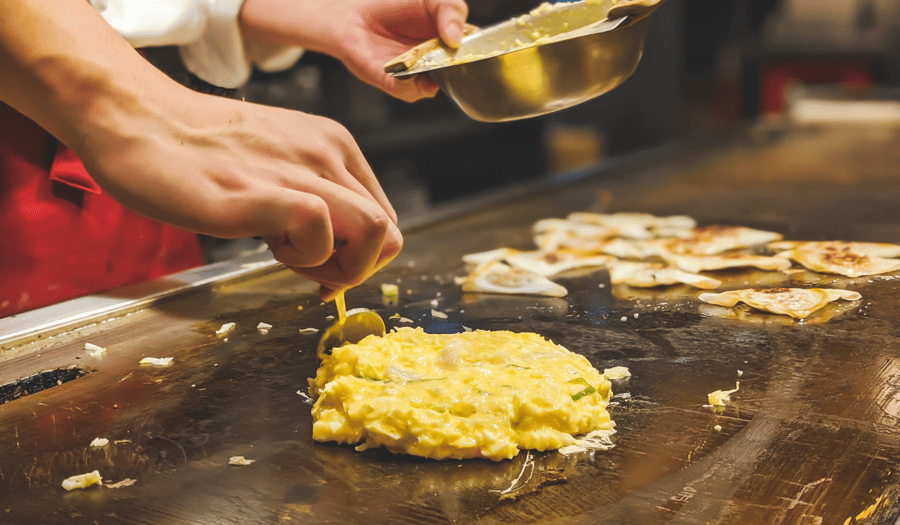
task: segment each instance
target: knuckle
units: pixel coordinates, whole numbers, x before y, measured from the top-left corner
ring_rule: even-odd
[[[386,253],[391,259],[397,255],[401,252],[404,244],[404,240],[401,234],[392,239],[390,243],[386,248]]]
[[[300,209],[295,211],[295,216],[300,218],[294,226],[294,231],[297,232],[296,236],[295,249],[304,254],[305,266],[310,267],[318,266],[325,263],[331,256],[333,248],[333,240],[331,232],[330,216],[327,203],[319,197],[311,196],[300,205]]]
[[[364,222],[361,226],[361,232],[365,239],[378,238],[383,238],[387,231],[390,220],[382,211],[371,209],[364,214]]]
[[[354,143],[347,130],[347,138],[340,137],[341,132],[324,131],[310,143],[311,147],[300,155],[300,161],[308,166],[320,176],[331,179],[343,170],[346,153],[350,147]]]
[[[337,127],[333,130],[333,135],[338,142],[346,148],[356,149],[356,142],[350,131],[342,125],[336,124]]]
[[[332,152],[328,152],[322,151],[310,159],[310,166],[318,176],[332,181],[337,182],[343,170],[344,162],[339,156]]]
[[[442,0],[425,0],[424,5],[425,3],[426,10],[430,13],[436,13],[436,11],[440,4]]]
[[[205,198],[194,201],[192,205],[196,213],[204,217],[210,217],[212,220],[206,232],[201,232],[212,236],[227,239],[238,238],[255,234],[246,222],[247,217],[254,217],[254,211],[246,201],[231,193],[226,193],[213,198]]]
[[[270,247],[270,250],[274,259],[287,267],[292,269],[297,268],[303,268],[302,260],[297,257],[292,257],[282,248],[276,248]]]
[[[320,242],[318,245],[307,250],[304,256],[305,259],[303,267],[317,267],[326,263],[331,256],[331,248]]]
[[[278,248],[272,248],[271,250],[275,259],[283,263],[288,267],[294,270],[303,270],[320,266],[328,260],[330,253],[323,254],[319,247],[304,246],[301,250],[294,246],[285,245]]]
[[[353,274],[355,275],[348,275],[348,281],[344,284],[348,287],[356,287],[362,284],[370,277],[370,273],[366,271],[360,271]]]
[[[330,214],[327,202],[322,198],[316,195],[309,195],[300,205],[299,214],[304,217],[303,221],[307,227],[320,228],[325,228],[330,222]]]
[[[320,126],[321,125],[326,136],[332,139],[343,140],[350,139],[351,135],[348,129],[337,121],[326,118],[322,118]]]

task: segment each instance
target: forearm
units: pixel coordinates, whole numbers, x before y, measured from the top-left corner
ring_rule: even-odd
[[[271,44],[300,46],[311,51],[333,55],[338,46],[343,35],[335,34],[335,27],[325,22],[335,16],[331,10],[337,11],[337,16],[346,17],[350,15],[321,0],[306,0],[298,2],[293,0],[245,0],[239,13],[238,19],[242,34],[246,37],[257,41]],[[331,16],[322,16],[322,7]]]
[[[396,216],[375,176],[349,132],[334,121],[297,112],[195,93],[175,83],[140,57],[84,0],[0,0],[0,99],[33,119],[75,151],[104,192],[138,214],[193,231],[219,237],[263,236],[277,246],[276,257],[299,273],[322,284],[321,296],[326,299],[339,290],[356,285],[389,262],[402,247],[402,237],[396,226]]]
[[[169,80],[149,64],[83,0],[2,0],[0,7],[0,99],[32,119],[81,154],[90,149],[89,143],[120,127],[122,117],[134,112],[148,109]]]

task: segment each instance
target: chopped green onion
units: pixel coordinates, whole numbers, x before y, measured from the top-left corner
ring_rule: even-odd
[[[592,394],[596,393],[596,389],[592,386],[583,378],[580,377],[567,382],[573,384],[586,385],[586,388],[579,392],[571,396],[573,401],[577,401],[583,397]]]

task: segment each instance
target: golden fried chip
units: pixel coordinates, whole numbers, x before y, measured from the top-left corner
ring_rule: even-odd
[[[839,300],[856,301],[863,297],[858,292],[836,289],[813,288],[809,289],[797,288],[770,288],[768,289],[748,289],[736,290],[719,293],[706,293],[700,294],[699,299],[704,302],[721,306],[732,307],[739,302],[743,302],[756,309],[772,313],[788,315],[802,320],[831,302]]]
[[[635,287],[653,287],[677,284],[681,283],[704,289],[714,289],[721,285],[721,282],[715,279],[683,271],[673,267],[668,267],[662,264],[654,263],[616,261],[609,264],[610,279],[612,284],[624,284]]]

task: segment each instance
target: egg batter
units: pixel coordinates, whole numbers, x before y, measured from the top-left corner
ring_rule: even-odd
[[[358,445],[357,451],[382,446],[391,451],[438,459],[487,458],[496,461],[515,457],[520,449],[553,450],[577,443],[576,436],[599,430],[612,430],[614,426],[606,409],[611,394],[609,381],[584,358],[536,334],[480,330],[455,334],[428,334],[420,328],[401,327],[383,337],[369,336],[359,343],[335,348],[329,356],[325,356],[309,391],[316,401],[313,407],[313,439]]]

